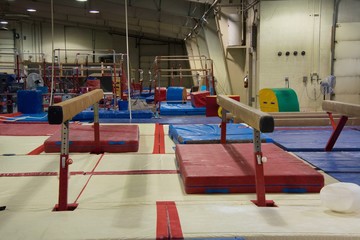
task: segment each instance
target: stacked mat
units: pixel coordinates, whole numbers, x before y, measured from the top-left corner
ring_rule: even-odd
[[[205,115],[206,109],[206,107],[193,107],[191,103],[192,102],[186,102],[178,104],[176,104],[168,102],[160,102],[160,114],[163,115],[168,116],[189,115]]]
[[[172,140],[176,143],[183,144],[188,144],[211,143],[220,143],[221,135],[221,129],[219,124],[191,124],[187,125],[169,125],[169,135]],[[253,142],[253,128],[249,127],[244,124],[227,124],[226,135],[227,142],[237,143],[246,142]],[[264,134],[261,134],[261,138],[263,142],[272,142],[271,138]]]

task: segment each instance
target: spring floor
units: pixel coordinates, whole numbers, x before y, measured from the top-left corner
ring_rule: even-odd
[[[15,135],[0,133],[0,206],[6,206],[6,210],[0,211],[0,239],[183,239],[344,239],[360,239],[360,213],[348,214],[336,213],[322,207],[319,193],[267,194],[266,198],[275,201],[277,207],[258,207],[250,201],[256,198],[256,194],[186,194],[181,179],[175,157],[175,144],[168,135],[169,125],[163,124],[164,132],[162,146],[157,148],[159,138],[155,123],[136,123],[139,127],[139,151],[134,153],[106,153],[102,154],[70,153],[73,163],[70,167],[68,199],[69,203],[77,203],[78,207],[74,211],[58,212],[51,211],[58,202],[58,185],[59,153],[44,153],[41,148],[45,140],[57,130],[51,127],[36,131],[30,123],[26,131]],[[318,169],[325,176],[325,184],[339,181]],[[7,129],[17,128],[16,124],[6,124]]]

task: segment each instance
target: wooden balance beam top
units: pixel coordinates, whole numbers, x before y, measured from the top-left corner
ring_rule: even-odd
[[[245,123],[257,130],[264,133],[274,132],[274,118],[269,114],[261,111],[252,107],[246,105],[230,98],[224,95],[218,95],[217,100],[219,106],[228,111],[237,119],[241,119]]]
[[[348,103],[344,103],[342,102],[325,100],[324,102],[323,100],[322,106],[323,110],[328,112],[341,114],[342,115],[352,117],[360,117],[360,105]]]
[[[84,110],[97,102],[102,99],[104,94],[102,89],[97,89],[87,93],[65,101],[53,105],[49,107],[48,112],[48,120],[49,124],[61,124],[71,119],[80,112]]]

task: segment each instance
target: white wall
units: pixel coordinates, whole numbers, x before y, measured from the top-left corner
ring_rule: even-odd
[[[332,25],[333,4],[332,0],[289,0],[285,1],[262,1],[260,8],[260,25],[258,63],[258,78],[259,86],[257,91],[263,88],[281,88],[286,86],[284,78],[288,78],[290,87],[295,90],[298,96],[301,111],[314,111],[321,110],[321,102],[323,98],[320,92],[320,81],[330,74],[331,29]],[[291,52],[289,56],[284,56],[287,51]],[[307,77],[307,83],[303,82],[304,77]],[[300,55],[303,50],[306,54],[304,56]],[[294,56],[294,51],[298,52],[298,56]],[[282,56],[278,56],[278,52],[282,52]],[[318,77],[313,77],[311,82],[311,76],[320,76]]]
[[[335,95],[334,99],[338,101],[348,102],[358,104],[360,104],[360,29],[360,1],[350,0],[342,0],[339,5],[337,26],[336,29],[335,59],[334,66],[334,74],[336,78]]]

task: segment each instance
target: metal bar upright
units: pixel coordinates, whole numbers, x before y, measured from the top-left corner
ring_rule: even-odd
[[[98,102],[93,105],[94,111],[94,132],[95,146],[95,152],[96,154],[100,154],[101,150],[100,141],[100,134],[99,117],[99,104]]]
[[[346,116],[341,116],[341,117],[336,127],[332,133],[332,134],[329,139],[325,148],[325,151],[332,151],[333,147],[335,144],[340,134],[346,123],[348,119],[348,117]]]
[[[221,122],[221,144],[226,144],[226,112],[227,112],[223,107],[221,110],[222,121]]]

